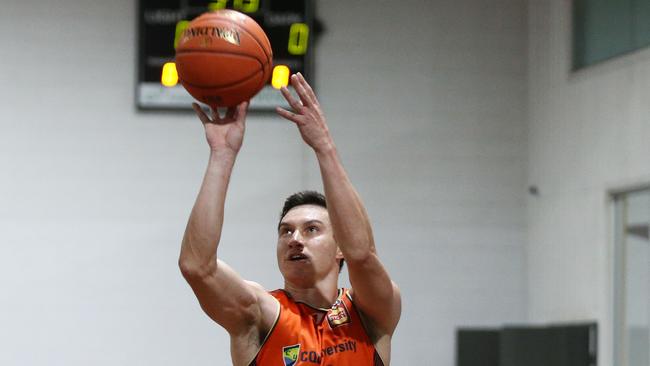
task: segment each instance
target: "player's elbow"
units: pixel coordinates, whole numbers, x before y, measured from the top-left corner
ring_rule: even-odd
[[[350,236],[338,244],[343,253],[345,260],[349,263],[364,262],[376,255],[376,251],[373,239],[371,235],[358,235],[354,236]]]
[[[351,266],[362,266],[364,265],[376,257],[376,253],[373,249],[368,247],[369,248],[360,248],[353,250],[351,250],[344,254],[345,261]]]
[[[193,260],[181,257],[178,263],[180,270],[184,278],[189,282],[191,282],[204,279],[209,276],[216,271],[216,261],[210,262],[199,263]]]

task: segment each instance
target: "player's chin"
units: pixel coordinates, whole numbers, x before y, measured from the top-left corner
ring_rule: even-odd
[[[283,264],[281,271],[284,277],[292,282],[300,280],[304,280],[305,278],[309,278],[313,277],[315,272],[313,267],[310,262],[306,261],[300,263],[292,262]]]
[[[298,260],[286,260],[283,264],[283,268],[288,272],[294,272],[298,273],[313,272],[314,268],[313,267],[313,263],[308,259],[302,259]]]

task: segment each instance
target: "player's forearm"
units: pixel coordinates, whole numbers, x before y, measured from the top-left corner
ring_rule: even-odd
[[[375,252],[374,240],[368,216],[364,206],[358,194],[354,188],[338,156],[336,149],[333,144],[325,149],[318,150],[316,154],[320,167],[329,214],[336,240],[344,256],[349,262],[366,259],[370,254]]]
[[[182,243],[181,252],[179,262],[184,272],[203,272],[209,270],[211,266],[216,265],[216,254],[221,235],[224,213],[224,206],[227,189],[236,155],[232,153],[222,153],[213,151],[210,155],[208,166],[197,198],[190,216]]]

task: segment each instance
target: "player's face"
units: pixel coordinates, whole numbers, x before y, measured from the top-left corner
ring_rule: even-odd
[[[295,207],[288,212],[280,222],[278,234],[277,256],[279,267],[286,280],[296,285],[312,286],[314,282],[328,275],[333,271],[338,272],[338,262],[342,257],[334,239],[327,209],[316,205],[303,205]]]

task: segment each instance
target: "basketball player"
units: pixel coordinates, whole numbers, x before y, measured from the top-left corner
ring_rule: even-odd
[[[194,108],[204,126],[211,151],[207,170],[183,239],[179,263],[181,270],[197,297],[203,310],[229,333],[232,362],[235,366],[316,365],[357,366],[389,365],[392,335],[400,318],[401,302],[399,289],[392,281],[377,255],[370,223],[362,202],[352,185],[341,163],[318,101],[311,88],[300,74],[291,76],[291,83],[300,99],[295,99],[285,87],[281,91],[293,111],[276,108],[279,115],[296,124],[303,139],[315,152],[321,170],[325,196],[312,192],[302,192],[287,198],[278,227],[277,261],[284,280],[284,289],[268,292],[257,283],[244,280],[230,267],[218,258],[217,251],[222,229],[226,193],[232,169],[243,139],[247,109],[247,102],[229,110],[223,118],[216,113],[210,119],[195,103]],[[338,277],[343,261],[347,262],[351,289],[338,289]]]

